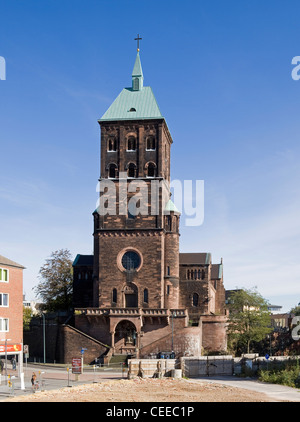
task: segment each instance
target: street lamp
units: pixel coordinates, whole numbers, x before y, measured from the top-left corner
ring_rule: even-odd
[[[7,338],[5,339],[1,339],[1,341],[5,341],[5,369],[6,383],[7,385],[7,341],[11,341],[11,339],[7,339]]]
[[[43,347],[44,361],[44,365],[46,362],[46,350],[45,335],[45,316],[43,312],[42,311],[43,323]]]

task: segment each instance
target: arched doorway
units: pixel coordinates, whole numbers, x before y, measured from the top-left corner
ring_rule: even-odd
[[[128,354],[133,354],[137,346],[137,333],[136,326],[132,322],[127,320],[123,320],[118,323],[115,330],[115,353]]]

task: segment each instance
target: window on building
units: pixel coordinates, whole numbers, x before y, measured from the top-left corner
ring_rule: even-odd
[[[116,151],[117,149],[117,143],[115,138],[110,138],[108,141],[108,151]]]
[[[0,293],[0,306],[4,307],[8,307],[9,306],[8,301],[8,297],[9,295],[4,293]]]
[[[0,332],[8,332],[9,330],[9,319],[7,318],[0,318]]]
[[[170,266],[167,266],[166,271],[167,276],[170,276]]]
[[[171,294],[170,293],[170,285],[167,285],[167,295]]]
[[[117,290],[115,287],[113,290],[112,297],[112,301],[113,303],[117,303]]]
[[[150,162],[149,164],[148,162],[147,171],[147,177],[155,177],[155,169],[156,167],[154,163]]]
[[[187,278],[189,281],[190,277],[190,270],[187,270]]]
[[[155,150],[155,138],[152,136],[151,136],[147,138],[146,145],[146,149],[149,150]]]
[[[9,280],[9,270],[7,269],[0,268],[0,281],[4,282],[8,282]]]
[[[140,265],[141,263],[141,259],[138,253],[134,251],[126,251],[122,258],[122,265],[124,269],[128,271],[137,269]]]
[[[144,289],[144,303],[148,303],[148,289]]]
[[[133,137],[129,137],[128,140],[127,150],[130,151],[135,151],[136,149],[136,139]]]
[[[192,305],[195,307],[199,306],[198,305],[199,299],[199,295],[196,293],[193,294]]]
[[[109,178],[116,178],[117,172],[117,166],[114,164],[110,164],[109,167]]]
[[[128,176],[129,178],[133,178],[136,177],[136,165],[134,163],[130,163],[128,166]]]

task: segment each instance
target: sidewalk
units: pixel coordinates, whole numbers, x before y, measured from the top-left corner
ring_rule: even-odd
[[[2,373],[0,387],[0,401],[8,398],[35,393],[48,390],[52,390],[84,384],[98,382],[111,379],[121,379],[127,377],[127,372],[117,371],[112,368],[106,369],[105,370],[101,369],[86,368],[82,374],[78,375],[72,374],[71,370],[67,371],[67,367],[61,366],[55,367],[38,365],[40,366],[30,366],[30,368],[24,369],[24,382],[22,383],[17,371],[8,370],[8,381]],[[36,373],[38,385],[34,391],[31,382],[32,372]]]

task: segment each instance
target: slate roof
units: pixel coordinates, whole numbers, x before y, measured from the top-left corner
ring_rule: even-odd
[[[77,255],[73,263],[73,266],[93,266],[94,255],[83,255],[77,254]]]

